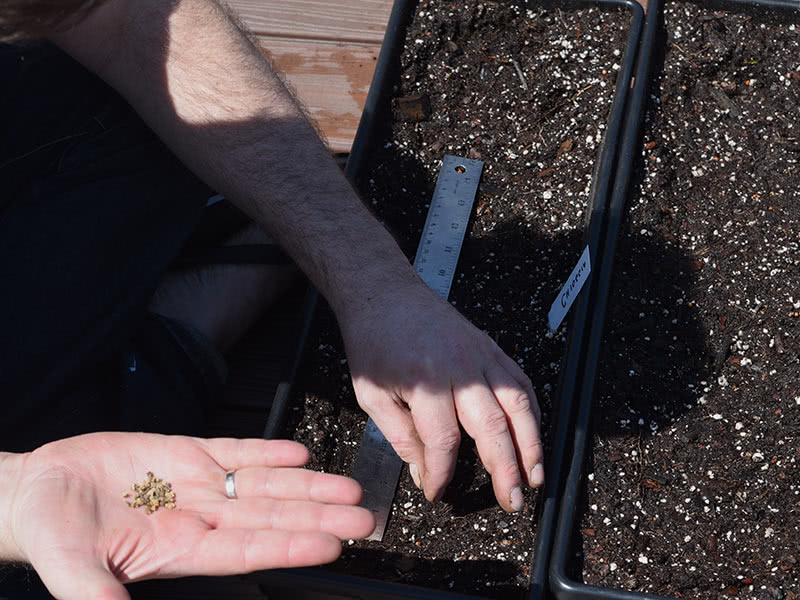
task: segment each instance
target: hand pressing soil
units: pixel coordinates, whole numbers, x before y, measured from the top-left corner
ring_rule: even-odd
[[[546,313],[583,250],[582,238],[594,162],[604,131],[629,25],[629,12],[596,9],[524,11],[509,3],[435,0],[419,2],[405,42],[391,123],[372,155],[367,174],[359,184],[363,197],[394,234],[413,259],[444,153],[484,160],[484,173],[450,297],[451,302],[476,325],[489,333],[532,379],[548,428],[551,401],[566,340],[566,325],[554,334],[548,333]],[[528,490],[525,510],[509,515],[497,507],[489,479],[465,433],[455,476],[442,502],[429,504],[404,470],[384,542],[352,543],[332,568],[367,577],[500,598],[513,598],[527,590],[533,549],[537,495]],[[330,313],[320,317],[311,358],[304,367],[303,389],[292,420],[293,437],[311,447],[313,467],[345,474],[351,470],[366,419],[355,404],[343,349]]]

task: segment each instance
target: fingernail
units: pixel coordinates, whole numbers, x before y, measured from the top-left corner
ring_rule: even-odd
[[[421,484],[420,480],[419,471],[417,465],[412,462],[409,466],[409,472],[412,479],[415,485],[419,489],[421,489]]]
[[[537,463],[532,469],[531,473],[531,477],[532,485],[536,487],[543,485],[544,481],[544,469],[542,463]]]
[[[510,499],[512,508],[515,512],[519,511],[523,508],[524,504],[524,499],[521,488],[519,486],[513,488],[510,495]]]

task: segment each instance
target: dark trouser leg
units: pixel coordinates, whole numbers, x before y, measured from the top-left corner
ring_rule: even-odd
[[[24,49],[0,47],[0,73],[5,91],[0,98],[0,311],[0,395],[3,404],[0,422],[0,450],[26,450],[52,439],[99,429],[129,429],[192,433],[198,431],[203,405],[213,393],[214,376],[187,354],[171,325],[147,313],[146,306],[159,280],[196,225],[210,192],[170,154],[116,93],[57,50],[46,46]]]

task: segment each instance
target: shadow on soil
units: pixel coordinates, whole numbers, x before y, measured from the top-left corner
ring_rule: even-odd
[[[594,429],[600,437],[650,436],[696,404],[695,388],[708,377],[710,352],[693,307],[683,300],[693,285],[699,262],[658,234],[659,224],[672,216],[652,207],[644,207],[648,231],[632,231],[626,223],[619,240],[612,291],[595,395]],[[490,232],[471,236],[463,246],[459,270],[466,278],[455,284],[450,298],[479,327],[487,331],[511,357],[522,345],[539,346],[538,354],[527,358],[526,370],[539,393],[544,415],[545,443],[549,446],[550,395],[541,391],[554,380],[552,372],[538,366],[560,361],[565,346],[559,338],[546,339],[546,314],[582,249],[581,232],[561,233],[537,232],[519,218],[499,222]],[[506,579],[523,576],[518,566],[501,561],[455,561],[438,558],[422,558],[364,548],[345,551],[356,558],[340,562],[336,570],[404,583],[413,579],[396,566],[412,564],[414,585],[484,595],[491,589],[491,597],[508,597],[526,591],[519,583],[503,583]],[[471,517],[496,505],[491,485],[481,475],[482,468],[472,442],[464,433],[456,474],[443,500],[457,517]],[[411,158],[384,150],[379,158],[387,180],[391,168],[404,174],[391,185],[406,188],[399,198],[418,193],[430,198],[434,184],[424,168]],[[412,212],[407,206],[394,206],[381,211],[381,215],[412,259],[425,215]],[[513,310],[496,313],[468,309],[477,301],[517,305],[537,302],[541,307],[529,317]],[[481,290],[468,288],[472,268],[480,269],[490,255],[498,273]],[[485,176],[475,206],[487,199],[490,205],[501,192],[502,183]],[[493,586],[475,590],[475,571],[492,571]],[[314,384],[305,390],[330,398],[325,378],[313,376]],[[515,269],[526,258],[534,258],[535,281],[529,268]],[[533,339],[519,339],[517,331],[528,330]],[[541,291],[537,289],[542,280],[549,282]],[[356,564],[370,565],[367,573]]]
[[[686,253],[665,232],[672,215],[656,206],[637,206],[648,226],[633,229],[629,221],[624,224],[618,246],[615,271],[595,391],[594,430],[602,438],[638,436],[645,439],[696,406],[696,388],[711,375],[720,350],[709,348],[695,309],[685,300],[695,284],[695,274],[703,267],[697,257]],[[560,361],[565,348],[560,336],[546,338],[546,314],[583,248],[581,232],[557,233],[545,227],[533,227],[500,204],[506,214],[487,232],[477,229],[474,216],[462,251],[459,272],[465,275],[455,283],[450,299],[475,325],[488,332],[508,354],[515,358],[522,345],[537,347],[536,355],[526,358],[526,372],[532,380],[543,409],[545,445],[549,446],[550,394],[541,392],[555,379],[546,366]],[[336,570],[390,581],[489,597],[514,597],[526,591],[527,568],[501,561],[462,561],[414,556],[420,550],[411,547],[408,554],[365,548],[347,548]],[[357,183],[367,204],[375,200],[382,219],[412,260],[426,214],[413,205],[416,198],[431,198],[435,181],[419,161],[395,148],[372,144],[377,150],[371,155],[369,168],[360,171]],[[490,484],[485,482],[474,446],[464,434],[459,464],[444,499],[455,516],[470,518],[496,505]],[[505,193],[514,182],[501,180],[494,170],[485,172],[475,205],[495,206],[505,196],[505,202],[525,202],[525,196],[509,200]],[[305,390],[323,397],[335,397],[347,368],[323,376],[306,367]],[[471,310],[476,301],[518,306],[522,303],[539,307],[532,312]],[[481,289],[469,287],[471,269],[477,268],[490,262],[483,273],[496,272]],[[476,574],[492,571],[493,586],[476,588]],[[634,172],[643,173],[643,158],[639,158]],[[385,140],[383,132],[375,131],[373,140]],[[656,69],[660,71],[664,58],[655,58]],[[446,535],[455,537],[465,532],[450,530]],[[578,579],[581,572],[580,558],[575,566]],[[634,198],[638,199],[638,182],[634,182]],[[525,331],[529,339],[519,339],[519,331]],[[394,385],[399,381],[381,381],[381,385]],[[552,208],[561,210],[556,196]],[[376,122],[389,125],[389,117]],[[578,515],[586,507],[578,505]]]
[[[647,169],[646,158],[638,152],[634,161],[631,189],[615,257],[612,292],[608,307],[595,390],[592,424],[595,444],[615,444],[614,439],[643,441],[691,410],[697,403],[698,391],[713,374],[717,363],[725,359],[724,352],[710,347],[696,310],[688,300],[695,285],[696,275],[705,265],[702,258],[679,248],[671,226],[674,215],[669,208],[652,203],[636,204],[637,215],[634,226],[631,207],[642,197],[643,176]],[[588,509],[585,483],[581,488],[571,537],[572,559],[567,566],[567,573],[574,581],[583,581],[584,565],[582,533],[579,529],[580,518]],[[651,62],[651,85],[647,113],[657,110],[660,100],[660,85],[664,70],[667,36],[662,17],[658,26],[655,54]],[[594,446],[587,448],[585,468],[591,473],[595,470]],[[649,136],[649,120],[645,121],[636,148],[641,148]],[[670,186],[672,181],[658,181],[659,186]]]
[[[344,550],[340,562],[348,572],[370,578],[376,577],[375,572],[381,572],[381,582],[429,587],[436,589],[459,591],[475,586],[476,581],[492,581],[491,586],[485,586],[482,592],[476,591],[479,597],[515,600],[524,598],[525,590],[515,583],[517,574],[515,567],[507,562],[496,560],[468,560],[454,561],[439,559],[421,559],[399,553],[368,549]]]

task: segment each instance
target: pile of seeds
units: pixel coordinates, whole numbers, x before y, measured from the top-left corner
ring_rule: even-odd
[[[146,514],[151,514],[162,507],[172,510],[176,507],[175,498],[175,493],[172,489],[171,483],[165,482],[160,478],[156,478],[152,472],[147,472],[147,479],[141,484],[132,484],[131,487],[132,492],[127,492],[123,497],[133,499],[126,501],[128,505],[134,508],[144,507]]]

